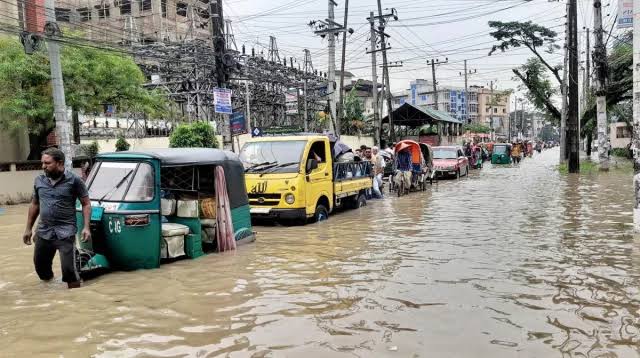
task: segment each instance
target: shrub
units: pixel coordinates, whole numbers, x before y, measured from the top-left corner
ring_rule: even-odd
[[[130,142],[129,144],[123,135],[119,135],[117,140],[115,144],[115,149],[117,152],[130,150],[129,149],[130,147]]]
[[[169,146],[172,148],[199,147],[206,148],[218,148],[218,143],[213,129],[208,122],[194,122],[196,123],[179,125],[172,133],[169,140],[170,141]]]
[[[80,145],[78,149],[82,154],[83,155],[90,158],[95,158],[99,152],[99,146],[97,142],[93,141],[92,143],[88,144],[84,144]]]
[[[611,149],[611,155],[614,156],[628,158],[632,157],[629,155],[631,154],[628,148],[615,148]]]

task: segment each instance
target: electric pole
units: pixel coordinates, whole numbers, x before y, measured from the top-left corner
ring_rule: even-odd
[[[313,67],[310,52],[308,49],[304,49],[305,58],[304,59],[304,100],[304,117],[303,119],[305,132],[308,132],[308,99],[307,95],[308,91],[308,75],[313,72]]]
[[[344,115],[344,83],[345,71],[346,51],[346,47],[347,31],[344,31],[343,34],[342,51],[341,62],[341,71],[339,91],[339,106],[338,117],[336,125],[336,136],[339,137],[341,133],[341,121]],[[347,29],[348,21],[348,12],[349,0],[345,0],[345,4],[344,23],[343,28]]]
[[[336,99],[335,92],[336,88],[335,73],[335,39],[338,34],[347,31],[345,27],[335,21],[334,9],[338,4],[333,0],[328,0],[328,18],[324,20],[311,21],[308,25],[315,29],[314,33],[324,38],[328,37],[328,55],[329,61],[328,65],[327,94],[331,119],[330,124],[332,127],[331,129],[335,132],[337,128],[337,120]],[[352,29],[348,29],[349,33],[354,31]]]
[[[375,29],[374,20],[374,14],[372,10],[369,17],[370,27],[370,45],[371,47],[369,53],[371,53],[372,77],[372,92],[374,112],[375,139],[377,144],[380,144],[382,127],[381,118],[379,113],[378,100],[377,77],[377,61],[376,57],[377,51],[377,33]]]
[[[392,115],[392,98],[389,75],[387,56],[387,50],[391,48],[387,46],[386,38],[391,37],[385,33],[385,28],[387,19],[392,18],[397,20],[396,8],[392,8],[390,14],[383,14],[382,9],[381,0],[377,0],[379,28],[378,31],[381,41],[381,45],[383,64],[383,75],[386,88],[386,92],[385,92],[389,122],[390,134],[390,141],[395,142],[395,130]]]
[[[633,184],[635,196],[633,214],[634,230],[640,233],[640,17],[636,15],[640,13],[636,10],[640,9],[640,0],[634,0],[633,3],[634,12],[633,17],[633,103],[633,134],[632,145],[634,160],[634,169]]]
[[[606,52],[606,48],[603,42],[603,35],[601,5],[601,0],[594,0],[593,4],[594,10],[594,33],[595,37],[594,52],[594,64],[596,71],[596,113],[598,141],[598,147],[599,169],[605,171],[609,171],[608,144],[608,140],[607,136],[608,130],[606,100],[606,79],[607,75]]]
[[[477,73],[477,70],[467,70],[467,60],[464,60],[464,71],[465,93],[465,116],[466,114],[465,121],[467,123],[471,123],[471,119],[469,117],[469,102],[468,81],[468,75],[474,74]]]
[[[65,155],[65,168],[71,170],[73,155],[71,146],[70,129],[70,125],[67,112],[63,79],[61,65],[60,50],[60,46],[56,39],[62,36],[60,28],[56,22],[55,10],[55,0],[45,0],[46,23],[44,30],[47,40],[47,46],[50,65],[52,89],[54,107],[55,127],[59,148]]]
[[[568,51],[569,55],[569,80],[567,120],[567,144],[569,152],[568,163],[568,169],[569,173],[579,173],[580,168],[579,161],[579,127],[578,118],[579,104],[578,77],[579,73],[578,66],[578,52],[577,29],[577,0],[569,0],[569,47]]]
[[[567,2],[566,8],[567,20],[565,24],[565,42],[564,51],[563,76],[561,86],[561,99],[562,103],[560,127],[560,156],[559,163],[562,164],[566,163],[568,157],[567,136],[567,109],[568,111],[567,92],[568,66],[569,62],[569,38],[570,34],[569,27],[569,5]]]
[[[440,62],[439,59],[435,59],[427,60],[427,64],[430,64],[432,69],[432,80],[433,84],[434,100],[434,108],[435,110],[439,110],[439,98],[437,88],[436,73],[435,66],[438,65],[448,63],[448,57],[447,59],[446,57],[444,62]],[[465,75],[465,80],[466,78],[466,73]]]
[[[490,115],[489,119],[492,137],[495,137],[495,133],[493,117],[493,111],[494,95],[493,97],[494,91],[494,80],[490,81],[490,98],[489,102],[490,108]],[[493,141],[496,138],[492,138]],[[516,111],[517,109],[517,104],[516,106]]]

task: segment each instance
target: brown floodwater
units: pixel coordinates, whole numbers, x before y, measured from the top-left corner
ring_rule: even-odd
[[[31,264],[32,247],[21,245],[27,206],[7,206],[0,215],[0,356],[108,357],[484,357],[640,357],[640,240],[633,237],[631,223],[633,198],[631,173],[622,171],[576,177],[559,175],[555,169],[557,148],[523,162],[519,167],[486,167],[459,181],[442,181],[423,193],[371,202],[363,209],[333,215],[328,222],[300,227],[257,227],[258,241],[235,252],[176,262],[155,270],[111,273],[86,282],[80,290],[66,290],[61,282],[40,284]]]

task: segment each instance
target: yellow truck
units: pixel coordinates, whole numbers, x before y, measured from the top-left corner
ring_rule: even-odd
[[[299,135],[264,137],[255,138],[245,143],[239,154],[245,168],[245,180],[249,199],[251,216],[255,218],[266,218],[282,221],[311,222],[325,220],[335,208],[356,208],[366,205],[366,191],[372,187],[372,170],[370,162],[338,161],[334,157],[335,142],[330,141],[329,136],[319,135]]]

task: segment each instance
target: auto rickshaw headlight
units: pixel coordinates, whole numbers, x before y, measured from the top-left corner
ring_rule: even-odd
[[[285,200],[287,204],[293,204],[295,202],[295,198],[294,194],[290,193],[289,193],[285,195]]]

